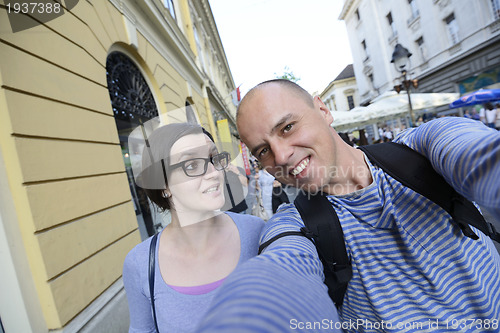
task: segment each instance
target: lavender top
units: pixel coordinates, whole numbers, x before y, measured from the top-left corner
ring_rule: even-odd
[[[208,309],[212,299],[218,290],[218,287],[205,293],[192,295],[187,293],[177,291],[165,283],[159,269],[158,260],[158,242],[156,250],[155,275],[155,303],[159,332],[194,332],[197,325]],[[155,332],[150,299],[148,276],[148,270],[149,250],[151,238],[148,238],[130,251],[125,260],[123,270],[123,280],[129,305],[130,317],[129,333],[146,332]],[[232,219],[237,226],[240,238],[241,247],[238,265],[257,255],[260,233],[264,225],[262,220],[254,216],[226,212]]]

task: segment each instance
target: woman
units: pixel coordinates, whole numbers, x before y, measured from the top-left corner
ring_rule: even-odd
[[[155,317],[152,311],[148,271],[151,237],[130,251],[125,260],[123,272],[123,279],[128,300],[130,313],[130,332],[154,332],[156,319],[158,332],[193,332],[206,311],[217,289],[236,266],[257,254],[258,248],[258,238],[264,222],[256,217],[220,211],[224,203],[224,169],[229,165],[229,153],[218,152],[211,135],[199,126],[185,123],[166,125],[155,130],[147,140],[142,159],[142,171],[135,181],[143,187],[149,198],[162,210],[170,210],[172,221],[158,235],[155,251],[154,296]]]

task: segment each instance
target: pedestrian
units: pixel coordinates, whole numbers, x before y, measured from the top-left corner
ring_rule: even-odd
[[[132,249],[126,257],[123,268],[123,279],[130,312],[130,332],[194,332],[199,321],[207,310],[219,287],[235,267],[257,254],[259,234],[265,222],[253,216],[219,211],[224,203],[224,170],[230,163],[229,153],[218,151],[211,135],[198,125],[182,123],[162,126],[155,130],[149,137],[145,138],[141,172],[135,177],[137,185],[143,188],[151,201],[161,210],[170,210],[172,221],[156,235],[147,239]],[[153,266],[153,272],[148,271]]]
[[[393,134],[391,130],[392,129],[384,128],[384,142],[389,142],[393,140]]]
[[[258,181],[260,190],[261,190],[262,202],[267,215],[270,218],[273,214],[272,204],[273,188],[273,184],[275,180],[274,176],[268,173],[265,169],[261,168],[259,171]]]
[[[266,169],[283,184],[297,186],[311,193],[321,191],[327,195],[340,220],[349,257],[352,264],[352,276],[338,313],[346,332],[383,331],[381,323],[391,323],[391,331],[419,332],[419,326],[399,326],[408,323],[433,323],[427,331],[447,331],[460,329],[454,324],[470,318],[494,326],[472,328],[478,331],[491,330],[498,331],[500,314],[500,257],[490,239],[474,228],[479,240],[466,237],[451,219],[449,214],[433,202],[403,185],[368,160],[362,151],[347,145],[332,128],[333,116],[319,97],[312,97],[298,85],[286,80],[272,80],[260,84],[248,92],[238,107],[237,124],[241,138]],[[490,210],[496,219],[500,218],[500,133],[465,118],[443,117],[405,131],[393,141],[406,145],[427,157],[437,171],[461,194]],[[266,247],[262,254],[237,270],[240,281],[229,281],[219,296],[232,305],[232,312],[217,312],[225,306],[215,299],[215,306],[201,327],[208,330],[218,320],[228,323],[237,317],[240,325],[250,325],[240,313],[260,313],[250,305],[243,305],[241,299],[250,300],[251,295],[242,291],[244,286],[251,285],[262,294],[266,293],[267,285],[260,286],[254,277],[243,278],[247,268],[267,267],[269,276],[286,269],[294,279],[300,277],[310,282],[307,292],[316,296],[313,302],[306,298],[298,304],[284,305],[288,296],[283,289],[275,293],[273,297],[284,300],[258,304],[270,312],[278,312],[279,304],[287,307],[287,312],[301,317],[312,308],[330,307],[330,303],[325,298],[328,292],[317,284],[317,279],[323,277],[322,269],[318,270],[317,252],[306,237],[294,235],[282,237],[269,244],[271,238],[284,232],[296,232],[305,226],[294,205],[283,206],[267,223],[260,241]],[[286,281],[289,292],[303,296],[303,282]],[[268,316],[266,324],[273,325],[273,316]],[[353,327],[348,324],[358,322],[361,326]],[[280,284],[287,278],[281,274]]]
[[[251,211],[251,214],[260,218],[266,221],[270,218],[272,214],[268,213],[264,205],[261,185],[260,184],[260,167],[256,164],[254,168],[255,172],[254,177],[253,193],[254,197],[253,204]]]
[[[224,188],[225,203],[221,210],[224,211],[228,211],[238,213],[243,213],[247,210],[248,206],[246,202],[246,196],[248,192],[248,179],[245,174],[243,168],[233,165],[231,162],[225,170],[226,183]]]
[[[473,109],[471,117],[474,120],[480,121],[480,115],[478,114],[476,109]]]
[[[484,123],[489,127],[495,129],[497,117],[497,110],[493,105],[492,103],[487,103],[485,104],[484,104],[480,111],[480,120]]]

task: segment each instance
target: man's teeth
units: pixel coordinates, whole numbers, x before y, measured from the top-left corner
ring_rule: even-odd
[[[306,159],[300,163],[292,172],[292,175],[296,176],[297,175],[304,170],[304,168],[308,165],[309,161],[309,159]]]
[[[210,193],[218,190],[218,186],[214,186],[210,188],[205,191],[205,193]]]

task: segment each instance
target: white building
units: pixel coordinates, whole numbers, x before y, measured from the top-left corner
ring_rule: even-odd
[[[353,58],[353,66],[360,97],[359,104],[366,105],[375,97],[401,83],[398,79],[402,75],[396,72],[391,60],[395,46],[399,43],[411,52],[410,63],[410,79],[418,79],[418,92],[458,92],[462,94],[482,88],[499,86],[500,77],[500,0],[411,0],[401,1],[379,0],[345,0],[339,19],[345,20]]]
[[[319,96],[328,108],[332,111],[345,111],[350,110],[359,105],[359,96],[355,77],[352,64],[348,64],[343,70],[319,95]]]

